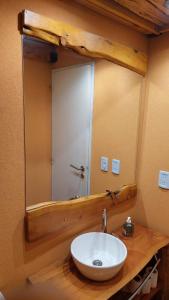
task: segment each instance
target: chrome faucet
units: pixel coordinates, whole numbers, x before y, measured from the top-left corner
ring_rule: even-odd
[[[102,215],[102,231],[105,233],[107,233],[107,209],[104,209]]]

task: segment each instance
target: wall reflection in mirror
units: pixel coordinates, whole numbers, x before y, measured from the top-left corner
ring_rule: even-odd
[[[50,44],[34,38],[23,36],[23,69],[25,132],[26,185],[26,202],[27,206],[47,201],[73,199],[84,195],[100,193],[108,189],[116,189],[122,185],[135,182],[136,162],[139,114],[142,77],[134,72],[102,59],[93,59],[81,56],[70,49]],[[112,159],[120,160],[120,174],[112,173]],[[101,157],[108,158],[108,171],[101,170]]]

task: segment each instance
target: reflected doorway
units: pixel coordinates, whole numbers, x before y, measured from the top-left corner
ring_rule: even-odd
[[[52,200],[63,200],[76,198],[90,194],[90,163],[91,145],[92,123],[93,94],[94,86],[94,63],[88,63],[90,64],[76,65],[52,70]]]

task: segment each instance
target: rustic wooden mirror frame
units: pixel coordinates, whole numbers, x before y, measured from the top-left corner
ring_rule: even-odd
[[[56,237],[58,241],[72,236],[100,222],[101,211],[106,208],[113,214],[119,213],[129,208],[134,204],[134,200],[137,191],[136,184],[123,186],[118,192],[119,193],[114,192],[111,194],[105,193],[83,197],[79,199],[70,201],[45,202],[26,208],[26,215],[25,219],[26,223],[26,238],[28,242],[34,242],[46,240],[46,239]],[[136,72],[142,75],[146,75],[147,65],[147,55],[144,53],[137,50],[115,42],[108,40],[103,37],[90,33],[61,22],[57,21],[27,10],[22,12],[22,32],[23,34],[38,38],[56,45],[62,45],[70,48],[82,55],[90,57],[106,59]]]

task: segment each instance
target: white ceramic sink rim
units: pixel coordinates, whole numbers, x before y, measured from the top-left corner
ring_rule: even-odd
[[[97,268],[101,270],[102,269],[109,269],[117,267],[123,263],[126,259],[127,255],[127,249],[125,245],[119,238],[107,233],[99,232],[87,232],[89,233],[85,233],[78,236],[72,241],[71,246],[71,253],[74,259],[75,259],[81,264],[90,268],[97,269]],[[89,264],[79,259],[79,258],[75,253],[74,249],[76,242],[82,238],[89,237],[90,235],[104,237],[105,234],[108,239],[110,239],[115,241],[120,244],[124,252],[123,255],[123,257],[117,263],[113,263],[105,266],[106,265],[99,266],[91,264]],[[113,254],[112,255],[113,257]]]

